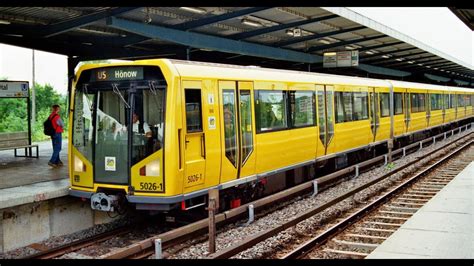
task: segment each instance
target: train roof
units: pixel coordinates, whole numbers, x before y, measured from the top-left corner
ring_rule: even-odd
[[[286,70],[263,68],[255,66],[245,66],[224,64],[176,60],[167,60],[170,65],[174,66],[181,76],[190,77],[203,77],[205,76],[226,79],[249,80],[274,81],[298,81],[304,83],[338,84],[380,87],[388,87],[388,83],[383,80],[356,77],[352,77],[312,72],[306,72]]]
[[[451,91],[462,92],[468,92],[473,93],[474,91],[473,89],[458,87],[446,86],[430,84],[421,83],[413,82],[401,81],[393,80],[389,80],[392,84],[394,87],[401,88],[421,89],[434,90],[445,90],[447,89]]]

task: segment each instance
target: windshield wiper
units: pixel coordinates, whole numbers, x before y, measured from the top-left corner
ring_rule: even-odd
[[[94,108],[93,105],[93,104],[90,100],[88,96],[90,95],[88,91],[88,85],[86,84],[84,84],[83,87],[84,92],[86,93],[85,97],[87,102],[89,106],[89,110],[92,112]]]
[[[112,84],[113,92],[118,95],[124,104],[125,104],[126,108],[130,109],[130,105],[128,103],[123,97],[118,88],[117,84],[113,83]]]

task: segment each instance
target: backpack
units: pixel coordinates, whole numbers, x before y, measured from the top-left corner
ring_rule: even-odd
[[[49,116],[48,118],[43,124],[43,131],[45,135],[52,136],[54,135],[56,131],[55,130],[52,123],[52,119],[58,114],[54,114],[51,118]]]

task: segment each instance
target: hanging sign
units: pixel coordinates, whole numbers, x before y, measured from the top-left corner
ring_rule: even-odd
[[[4,98],[11,97],[27,97],[29,96],[28,89],[29,91],[29,86],[28,82],[12,81],[1,81],[0,84],[0,97],[6,97]]]

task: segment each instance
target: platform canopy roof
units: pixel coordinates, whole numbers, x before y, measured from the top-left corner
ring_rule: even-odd
[[[474,31],[474,8],[465,8],[449,7],[450,10],[464,23],[473,31]]]
[[[474,86],[474,70],[472,66],[346,8],[296,7],[0,7],[0,43],[13,45],[65,55],[69,57],[70,62],[111,59],[172,58],[290,69],[362,76],[393,77],[408,80],[412,77],[427,78],[441,82],[451,82],[465,86]],[[359,66],[349,68],[323,69],[323,52],[359,50]]]

